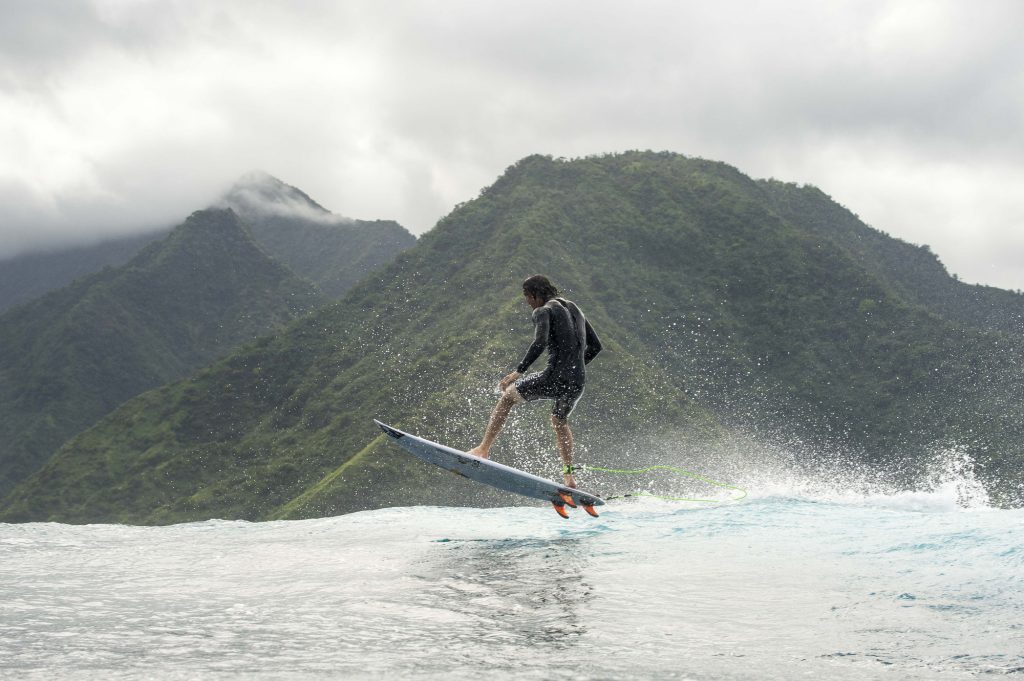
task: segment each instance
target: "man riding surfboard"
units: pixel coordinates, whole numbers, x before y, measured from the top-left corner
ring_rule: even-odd
[[[601,341],[576,304],[558,295],[558,291],[548,278],[542,275],[534,275],[523,281],[523,296],[533,311],[534,339],[522,361],[499,384],[502,394],[492,413],[481,444],[467,453],[485,458],[515,404],[542,399],[554,400],[551,420],[555,433],[558,450],[562,460],[565,486],[576,488],[572,460],[573,438],[567,419],[584,392],[586,377],[585,367],[602,350]],[[541,372],[522,376],[546,348],[548,355],[547,367]]]

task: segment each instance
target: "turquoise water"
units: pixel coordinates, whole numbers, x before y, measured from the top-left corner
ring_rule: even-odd
[[[703,507],[648,499],[608,504],[599,520],[576,511],[567,522],[545,507],[504,509],[398,508],[309,521],[254,523],[215,521],[158,528],[45,524],[0,525],[0,677],[33,679],[350,678],[953,679],[1024,674],[1024,511],[962,506],[963,500],[941,490],[927,493],[870,496],[754,493],[739,503]]]

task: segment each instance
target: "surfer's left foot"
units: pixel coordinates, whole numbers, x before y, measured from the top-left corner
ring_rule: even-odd
[[[479,446],[467,451],[467,453],[484,459],[488,459],[488,451],[483,449]]]
[[[564,477],[564,482],[565,486],[574,489],[577,487],[576,482],[572,474],[565,474]]]

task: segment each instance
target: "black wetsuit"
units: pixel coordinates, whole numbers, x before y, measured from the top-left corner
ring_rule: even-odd
[[[586,377],[585,367],[602,349],[600,341],[590,324],[575,304],[563,298],[553,298],[544,305],[535,309],[532,316],[535,327],[535,339],[515,371],[523,374],[546,348],[548,353],[548,363],[545,370],[519,379],[515,385],[519,393],[525,400],[550,399],[555,400],[553,415],[564,421],[573,409],[583,393]]]

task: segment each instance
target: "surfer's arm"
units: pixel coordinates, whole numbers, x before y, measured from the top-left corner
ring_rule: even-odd
[[[529,367],[542,353],[546,347],[549,334],[550,324],[550,312],[544,307],[540,307],[533,311],[533,320],[535,327],[535,334],[533,342],[527,351],[523,359],[515,369],[515,373],[523,374]]]
[[[584,363],[588,364],[601,352],[602,348],[601,342],[589,321],[585,321],[586,339],[586,347],[584,355]]]

